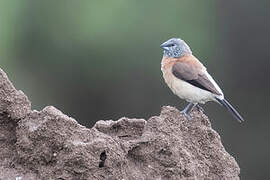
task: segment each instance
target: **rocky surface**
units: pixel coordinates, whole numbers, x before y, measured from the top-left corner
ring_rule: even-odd
[[[78,124],[74,119],[67,116],[52,106],[46,107],[41,111],[32,111],[30,102],[22,91],[17,91],[10,82],[4,72],[0,68],[0,180],[16,179],[21,180],[81,180],[87,179],[92,180],[163,180],[176,179],[195,180],[205,179],[209,180],[230,179],[239,179],[240,170],[234,158],[226,152],[221,142],[220,136],[213,130],[207,117],[201,112],[195,109],[192,113],[192,119],[188,121],[177,109],[167,106],[163,107],[159,116],[154,116],[147,120],[123,118],[116,121],[98,121],[93,128],[89,129]]]

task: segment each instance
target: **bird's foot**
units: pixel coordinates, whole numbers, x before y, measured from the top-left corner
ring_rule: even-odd
[[[183,111],[180,112],[188,119],[186,120],[191,120],[192,119],[191,115],[187,113],[187,112],[183,110]]]
[[[198,104],[197,103],[196,107],[199,111],[204,112],[204,109]]]
[[[196,104],[194,104],[190,102],[185,108],[185,109],[181,111],[182,115],[183,113],[185,117],[189,120],[191,119],[190,112],[191,112],[193,108]]]

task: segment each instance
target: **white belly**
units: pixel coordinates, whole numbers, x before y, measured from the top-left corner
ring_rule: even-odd
[[[173,92],[176,95],[182,99],[184,99],[189,102],[196,103],[201,103],[203,104],[208,101],[216,101],[214,97],[218,96],[210,92],[196,87],[184,81],[177,78],[170,72],[167,72],[171,70],[170,69],[166,70],[168,71],[162,70],[165,81],[169,87]]]

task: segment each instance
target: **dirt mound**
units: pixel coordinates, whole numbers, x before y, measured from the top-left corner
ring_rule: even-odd
[[[4,72],[0,68],[0,176],[1,180],[12,179],[29,180],[34,179],[73,180],[82,179],[99,180],[103,179],[116,180],[141,180],[192,179],[239,179],[240,170],[234,158],[227,153],[222,145],[219,135],[213,130],[207,117],[201,112],[195,109],[192,113],[192,118],[189,122],[177,109],[167,106],[163,107],[159,116],[154,116],[147,120],[122,118],[117,121],[98,121],[93,128],[89,129],[78,124],[74,119],[67,116],[52,106],[46,107],[41,111],[32,111],[30,102],[23,92],[16,90],[10,82]]]

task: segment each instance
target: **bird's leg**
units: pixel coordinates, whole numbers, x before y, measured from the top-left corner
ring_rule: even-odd
[[[204,109],[198,104],[197,103],[196,107],[199,111],[204,112]]]
[[[189,103],[184,109],[184,110],[181,111],[181,113],[186,113],[190,108],[192,104],[193,106],[193,103]]]
[[[197,104],[194,104],[190,102],[185,108],[185,109],[180,112],[183,113],[185,117],[189,120],[191,119],[190,113],[192,110]]]

